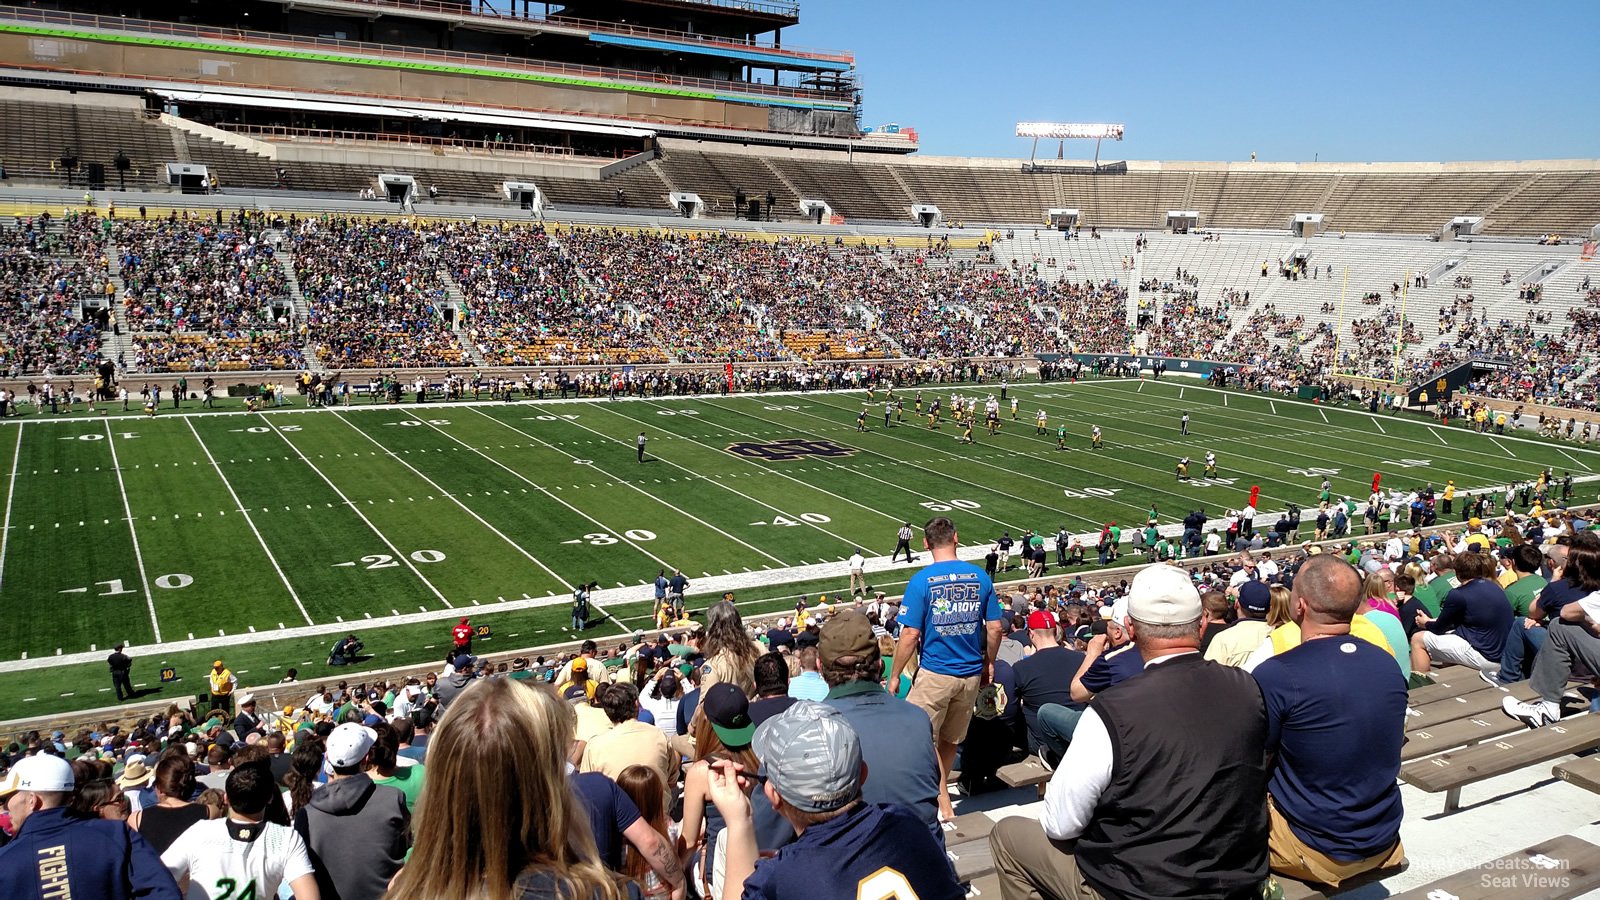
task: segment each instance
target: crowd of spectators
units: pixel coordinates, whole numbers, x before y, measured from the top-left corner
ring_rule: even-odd
[[[88,214],[71,215],[54,223],[47,213],[38,218],[19,219],[13,227],[0,227],[0,371],[14,377],[26,373],[65,375],[91,372],[99,358],[102,332],[109,322],[109,308],[87,316],[85,303],[109,301],[111,282],[98,218]]]
[[[10,816],[0,835],[0,893],[26,897],[43,878],[95,897],[216,897],[220,877],[252,882],[256,896],[550,899],[579,884],[582,897],[790,897],[798,884],[823,897],[889,869],[931,898],[963,895],[941,849],[951,806],[940,782],[958,760],[964,794],[998,789],[997,768],[1028,753],[1052,768],[1041,817],[999,821],[991,839],[1005,891],[1055,884],[1065,871],[1092,887],[1158,897],[1197,877],[1265,887],[1273,874],[1331,884],[1403,862],[1398,775],[1406,690],[1430,683],[1437,666],[1464,666],[1506,685],[1531,678],[1536,700],[1504,699],[1504,713],[1535,728],[1555,723],[1572,664],[1600,665],[1600,646],[1585,598],[1600,588],[1600,545],[1587,514],[1563,508],[1572,487],[1548,470],[1499,492],[1375,495],[1368,508],[1403,512],[1355,526],[1358,504],[1335,501],[1348,542],[1313,545],[1281,517],[1263,550],[1250,520],[1233,519],[1226,547],[1209,540],[1184,569],[1157,563],[1132,578],[1055,580],[996,594],[980,569],[954,560],[955,526],[930,523],[932,562],[900,598],[866,592],[810,605],[762,626],[746,622],[730,598],[665,628],[555,657],[474,658],[466,619],[440,667],[418,675],[356,683],[284,681],[242,694],[220,659],[207,701],[79,729],[25,732],[0,750],[0,792]],[[935,635],[919,579],[974,583],[973,674],[944,675],[964,665],[948,620]],[[1135,796],[1148,779],[1114,777],[1115,768],[1206,752],[1255,761],[1216,781],[1212,766],[1156,780],[1161,795]],[[1095,850],[1123,815],[1155,817],[1122,837],[1117,856],[1157,853],[1178,839],[1204,841],[1203,856],[1166,854],[1161,865],[1116,866]],[[1242,677],[1271,725],[1258,735],[1250,717],[1218,719],[1216,698]],[[1340,708],[1342,741],[1329,742],[1315,684],[1348,691],[1354,680],[1366,702]],[[1119,718],[1136,696],[1164,707],[1166,716]],[[1153,757],[1112,751],[1129,740],[1172,744]],[[59,865],[40,867],[35,851],[49,842],[69,847]],[[1189,823],[1225,811],[1227,826],[1194,830]],[[1424,535],[1416,525],[1460,514],[1461,521]],[[1196,722],[1171,728],[1181,709]]]

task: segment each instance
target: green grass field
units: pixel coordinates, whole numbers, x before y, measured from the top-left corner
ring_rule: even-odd
[[[868,433],[855,432],[864,391],[696,400],[363,406],[346,410],[50,417],[32,416],[0,426],[5,531],[0,550],[0,604],[12,614],[0,640],[0,718],[106,705],[111,697],[102,659],[116,641],[132,643],[138,681],[157,691],[156,669],[171,664],[184,680],[165,694],[193,694],[208,660],[220,654],[249,683],[271,682],[289,665],[317,678],[329,645],[346,629],[363,631],[373,667],[437,660],[456,615],[493,628],[492,650],[566,640],[571,586],[598,581],[596,637],[647,627],[655,572],[682,568],[701,601],[732,589],[752,611],[792,607],[794,594],[841,591],[848,582],[843,560],[858,546],[870,557],[889,555],[898,523],[949,512],[968,546],[986,544],[1003,530],[1093,532],[1104,522],[1140,523],[1153,503],[1168,524],[1202,503],[1213,515],[1244,504],[1251,484],[1261,487],[1261,526],[1290,500],[1312,509],[1324,474],[1339,492],[1364,497],[1377,471],[1386,485],[1484,488],[1531,476],[1544,465],[1582,477],[1600,470],[1600,452],[1568,444],[1477,435],[1424,422],[1204,388],[1189,382],[1095,381],[1014,387],[1022,420],[964,447],[947,415],[942,431],[928,431],[912,412],[914,391],[904,391],[905,424],[884,429],[882,394],[868,409]],[[1221,478],[1177,482],[1172,471],[1178,456],[1190,456],[1195,476],[1207,450],[1217,453]],[[871,581],[897,588],[914,569],[873,564]],[[647,432],[649,463],[636,463],[633,437]],[[1055,450],[1054,427],[1065,421],[1070,451]],[[1091,453],[1087,431],[1098,424],[1107,448]],[[1052,433],[1037,437],[1033,417],[1043,408]],[[960,394],[986,396],[993,385],[958,385]],[[1190,436],[1178,434],[1182,411],[1192,414]]]

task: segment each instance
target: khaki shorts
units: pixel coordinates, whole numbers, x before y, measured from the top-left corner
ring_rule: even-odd
[[[976,675],[964,678],[949,676],[922,669],[918,673],[906,700],[927,712],[931,721],[934,740],[957,744],[965,739],[973,713],[980,677]]]
[[[1399,867],[1407,863],[1404,848],[1398,837],[1392,848],[1366,859],[1348,862],[1334,859],[1307,845],[1293,832],[1288,822],[1269,796],[1270,829],[1269,834],[1269,863],[1272,871],[1292,878],[1325,884],[1336,888],[1344,881],[1369,871]]]

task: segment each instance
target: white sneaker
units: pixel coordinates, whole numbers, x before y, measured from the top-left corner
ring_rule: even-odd
[[[1553,723],[1559,719],[1559,705],[1542,701],[1528,702],[1520,701],[1511,695],[1502,699],[1502,710],[1507,715],[1522,722],[1530,728],[1537,728]]]

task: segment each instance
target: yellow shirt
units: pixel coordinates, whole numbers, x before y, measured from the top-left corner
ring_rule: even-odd
[[[1357,614],[1352,618],[1351,634],[1378,647],[1394,657],[1395,652],[1383,635],[1382,631],[1362,614]],[[1289,622],[1274,629],[1271,633],[1274,655],[1282,654],[1298,646],[1301,642],[1300,627],[1295,623]]]

